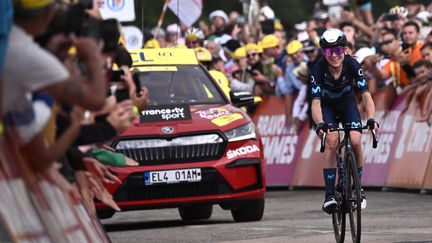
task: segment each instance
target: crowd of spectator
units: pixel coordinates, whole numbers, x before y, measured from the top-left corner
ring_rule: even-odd
[[[125,131],[139,112],[148,106],[148,90],[144,87],[136,87],[130,69],[132,62],[129,52],[119,43],[120,25],[115,19],[102,20],[98,10],[103,1],[94,0],[93,8],[83,5],[73,5],[52,0],[1,0],[0,5],[0,55],[1,59],[0,72],[2,88],[1,97],[1,105],[2,119],[0,125],[0,171],[1,179],[19,176],[13,168],[21,163],[27,169],[23,169],[56,185],[67,195],[83,201],[89,213],[96,214],[93,201],[95,197],[115,209],[120,210],[110,195],[105,189],[102,183],[120,183],[119,179],[109,171],[107,166],[137,166],[137,162],[118,153],[105,149],[101,144]],[[101,29],[105,26],[110,26],[107,37],[102,35],[98,38],[78,34],[65,23],[79,23],[79,29],[92,25]],[[82,11],[79,16],[87,16],[80,20],[74,11]]]
[[[287,16],[277,16],[268,4],[264,3],[260,8],[257,21],[245,21],[245,14],[233,10],[228,14],[221,10],[216,10],[210,13],[207,21],[200,21],[197,26],[189,29],[183,24],[172,24],[153,39],[147,42],[146,47],[171,47],[206,48],[212,57],[209,68],[223,72],[227,76],[231,90],[248,91],[260,96],[275,95],[285,100],[286,126],[295,125],[298,129],[308,117],[309,92],[307,92],[309,72],[314,64],[322,55],[318,44],[320,35],[328,28],[340,28],[349,40],[345,53],[356,58],[363,68],[368,81],[368,85],[372,95],[378,91],[385,89],[387,94],[386,110],[390,109],[397,95],[406,94],[422,101],[418,103],[423,121],[430,119],[432,107],[432,92],[428,89],[431,78],[430,62],[432,62],[432,36],[431,15],[432,3],[426,6],[415,0],[402,1],[401,5],[392,7],[375,20],[372,14],[372,1],[356,1],[355,6],[351,6],[349,1],[340,1],[317,1],[314,11],[310,18],[294,25],[291,29],[281,24]],[[423,87],[422,92],[417,91],[417,87]],[[253,112],[253,107],[248,111]]]

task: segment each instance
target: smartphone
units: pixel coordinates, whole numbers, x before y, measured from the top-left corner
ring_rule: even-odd
[[[122,81],[121,76],[122,76],[126,73],[123,72],[125,71],[121,69],[120,70],[116,70],[112,71],[111,77],[111,81],[114,82],[120,82]]]
[[[409,44],[405,43],[404,44],[403,42],[401,46],[403,51],[407,50],[409,48]]]

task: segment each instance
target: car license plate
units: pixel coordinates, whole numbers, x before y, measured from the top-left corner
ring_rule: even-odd
[[[201,181],[202,176],[201,173],[201,169],[199,168],[195,168],[193,169],[172,170],[158,171],[148,171],[144,172],[144,179],[145,185],[149,185],[161,183],[169,183],[190,182],[194,182]]]

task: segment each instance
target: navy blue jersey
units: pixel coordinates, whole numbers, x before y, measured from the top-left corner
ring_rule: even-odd
[[[320,99],[325,102],[340,102],[354,97],[354,90],[361,93],[368,91],[367,81],[365,79],[360,64],[355,59],[348,55],[344,58],[342,70],[339,79],[335,80],[329,70],[327,60],[323,57],[315,64],[312,70],[311,81],[311,89],[312,99]]]

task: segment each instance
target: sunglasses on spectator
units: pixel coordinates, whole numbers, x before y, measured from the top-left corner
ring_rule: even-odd
[[[385,40],[381,42],[382,45],[386,45],[391,43],[396,39],[388,39],[390,40]]]
[[[326,57],[331,57],[333,53],[334,54],[337,56],[342,56],[344,53],[344,48],[342,47],[335,47],[331,48],[328,48],[324,49],[324,53]]]
[[[247,54],[248,59],[249,58],[252,58],[256,56],[258,54],[256,53],[251,53]]]

